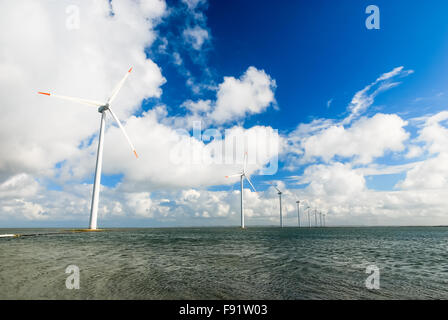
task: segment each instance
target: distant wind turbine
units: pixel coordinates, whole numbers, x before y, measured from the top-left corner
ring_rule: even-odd
[[[309,228],[311,228],[310,212],[310,210],[311,208],[308,204],[307,208],[304,209],[307,210],[308,220]]]
[[[228,176],[225,177],[228,178],[239,176],[240,177],[241,195],[241,228],[243,229],[245,228],[244,211],[243,191],[244,179],[246,179],[249,183],[253,190],[256,192],[256,190],[251,181],[249,177],[246,173],[247,157],[247,151],[244,156],[244,157],[243,169],[241,173],[239,173]]]
[[[317,211],[318,210],[314,209],[315,221],[315,227],[317,227]]]
[[[296,200],[298,211],[298,227],[301,227],[300,220],[300,200],[298,200],[297,202]]]
[[[96,164],[95,174],[91,207],[89,229],[92,230],[96,230],[97,228],[98,204],[99,200],[100,185],[103,153],[103,146],[105,125],[106,111],[109,111],[113,118],[114,118],[129,144],[136,158],[138,158],[137,153],[125,130],[117,117],[110,107],[110,105],[116,97],[132,70],[131,67],[121,81],[117,84],[108,100],[105,102],[100,102],[89,100],[58,95],[44,92],[38,92],[38,94],[54,97],[87,105],[98,107],[98,112],[101,113],[101,117],[98,146]]]
[[[318,212],[320,213],[320,227],[322,227],[322,211]]]
[[[279,198],[279,204],[280,206],[279,205],[280,222],[280,227],[283,227],[283,223],[282,210],[282,193],[275,185],[271,183],[272,187],[273,185],[274,187],[278,192]]]

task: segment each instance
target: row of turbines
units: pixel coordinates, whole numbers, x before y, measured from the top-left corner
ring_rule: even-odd
[[[314,227],[325,227],[326,225],[326,214],[319,210],[319,212],[315,207],[314,210],[315,222]],[[296,200],[298,211],[298,226],[301,227],[302,227],[300,217],[300,200],[298,200],[297,202]],[[307,211],[308,215],[308,227],[309,227],[313,226],[311,225],[310,210],[313,209],[309,206],[308,206],[304,209],[309,211]],[[320,219],[320,224],[318,224],[317,214],[318,215],[319,214]]]
[[[310,210],[315,213],[314,214],[315,222],[314,227],[325,227],[326,223],[325,218],[326,218],[326,214],[316,208],[313,209],[313,208],[308,205],[303,209],[307,210],[308,222],[308,227],[312,227],[311,221]],[[278,192],[279,199],[280,217],[280,227],[283,227],[282,200],[282,194],[281,190],[279,190],[277,186],[273,185],[274,187]],[[296,202],[297,206],[297,219],[298,227],[304,227],[301,223],[300,212],[300,205],[301,201],[297,200]],[[319,214],[319,218],[318,220],[318,216]]]
[[[248,175],[246,171],[247,161],[247,151],[244,156],[243,165],[242,171],[238,173],[231,175],[225,177],[227,178],[236,177],[240,177],[240,189],[241,219],[241,228],[244,229],[245,227],[244,204],[244,191],[243,193],[244,185],[244,179],[246,179],[250,185],[253,191],[257,192]],[[314,227],[326,227],[326,222],[325,220],[326,214],[316,208],[312,209],[309,205],[305,208],[305,212],[307,209],[308,223],[308,227],[312,227],[310,212],[310,210],[314,210],[314,216],[315,220]],[[278,191],[279,201],[280,227],[283,228],[284,224],[283,224],[282,201],[282,192],[275,184],[269,183]],[[298,227],[302,227],[300,215],[300,205],[301,201],[297,199],[297,217]],[[319,224],[318,221],[318,214],[319,216]]]

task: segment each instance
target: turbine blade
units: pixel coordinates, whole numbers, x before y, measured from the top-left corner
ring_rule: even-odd
[[[277,191],[281,193],[281,191],[271,182],[269,182]]]
[[[236,177],[237,176],[241,176],[241,174],[232,174],[234,175],[224,176],[227,178]]]
[[[118,118],[110,108],[107,110],[109,110],[113,118],[114,118],[118,125],[128,142],[136,158],[138,158],[138,155],[133,145],[124,128]]]
[[[38,92],[38,94],[54,97],[70,101],[76,102],[87,105],[95,106],[99,107],[105,105],[105,103],[98,102],[96,101],[78,98],[65,96],[57,95],[50,93],[42,92]]]
[[[113,101],[124,84],[125,82],[132,70],[132,67],[131,67],[122,79],[116,86],[112,92],[112,93],[108,101],[109,105]]]
[[[254,191],[257,192],[250,179],[246,174],[245,177],[251,186]]]

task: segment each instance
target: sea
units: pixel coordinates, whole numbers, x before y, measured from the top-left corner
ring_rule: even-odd
[[[319,227],[305,228],[249,227],[244,230],[235,227],[151,228],[108,229],[103,232],[69,232],[64,229],[0,229],[0,234],[16,233],[26,235],[18,238],[0,238],[0,299],[238,299],[300,300],[379,299],[448,299],[448,227]],[[73,287],[76,280],[80,288]]]

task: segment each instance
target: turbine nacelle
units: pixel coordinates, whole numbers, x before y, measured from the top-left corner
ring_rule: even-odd
[[[99,107],[98,110],[99,113],[102,113],[108,110],[110,110],[109,108],[109,104],[105,104],[107,105],[101,106]]]

